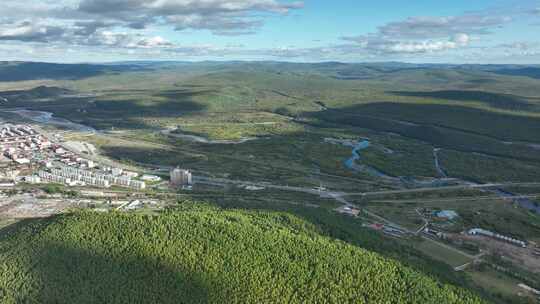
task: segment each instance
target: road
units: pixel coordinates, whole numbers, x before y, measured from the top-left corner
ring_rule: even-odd
[[[195,176],[193,180],[201,182],[209,182],[225,184],[241,184],[257,186],[282,190],[302,192],[324,196],[333,198],[348,206],[354,206],[343,197],[354,196],[368,196],[394,194],[417,193],[432,191],[454,190],[465,189],[477,189],[510,186],[540,186],[540,183],[504,183],[492,184],[472,185],[450,186],[412,189],[379,191],[373,192],[352,193],[344,192],[322,190],[306,187],[302,187],[275,185],[265,182],[259,182],[243,181],[220,178],[215,178],[199,176]],[[462,198],[454,198],[431,200],[428,201],[457,200],[473,200],[479,197],[464,197]],[[531,197],[538,197],[540,194],[531,194],[529,195],[509,196],[508,199]],[[420,200],[385,200],[385,202],[417,202]],[[482,196],[481,199],[497,198],[493,196]]]
[[[429,224],[429,221],[425,219],[421,212],[420,212],[418,208],[415,208],[415,212],[421,217],[424,223],[415,233],[417,235],[421,233]]]
[[[421,188],[408,189],[396,190],[390,190],[369,192],[347,193],[343,194],[346,196],[372,196],[381,195],[396,194],[417,193],[422,192],[441,191],[452,190],[475,189],[479,189],[500,187],[521,186],[540,186],[540,182],[536,182],[520,183],[508,182],[510,183],[499,183],[477,184],[468,184],[452,186],[431,187]]]
[[[513,201],[519,199],[527,199],[540,197],[540,193],[534,193],[536,194],[520,195],[510,195],[503,197],[499,195],[485,196],[480,196],[460,197],[456,198],[456,197],[436,199],[420,199],[388,200],[374,200],[371,202],[384,203],[395,204],[418,203],[451,203],[463,201],[469,202],[476,201],[483,201],[504,200],[508,200]]]
[[[318,195],[322,197],[332,198],[348,207],[360,209],[358,206],[345,199],[346,193],[341,192],[321,190],[305,187],[284,186],[269,184],[271,183],[257,183],[218,178],[201,177],[194,177],[194,182],[213,183],[228,184],[245,185],[249,185],[287,191],[292,191]],[[399,229],[412,234],[416,233],[409,230],[394,222],[388,220],[363,208],[364,213],[385,223]]]
[[[193,179],[196,182],[209,183],[228,184],[243,185],[247,185],[281,190],[288,191],[300,192],[317,195],[323,196],[331,198],[342,197],[344,193],[340,192],[325,191],[307,187],[284,186],[280,185],[276,185],[264,182],[260,182],[256,183],[254,182],[234,180],[219,178],[214,178],[199,176],[194,176]]]

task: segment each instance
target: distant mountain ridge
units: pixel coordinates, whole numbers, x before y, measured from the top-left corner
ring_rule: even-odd
[[[100,75],[105,73],[124,72],[132,69],[131,66],[112,65],[92,64],[65,64],[51,63],[29,62],[0,62],[0,81],[4,81],[8,82],[15,81],[36,80],[43,79],[66,80],[75,80]]]
[[[68,64],[36,62],[0,62],[0,81],[18,81],[43,79],[64,80],[73,80],[86,78],[108,73],[116,73],[157,69],[167,69],[176,67],[205,68],[232,68],[237,67],[270,69],[280,71],[308,71],[334,73],[336,79],[349,80],[371,78],[382,74],[410,70],[434,70],[441,69],[448,70],[485,72],[502,75],[513,76],[521,76],[540,79],[540,65],[470,65],[442,64],[420,64],[396,62],[356,63],[345,63],[332,61],[313,63],[303,63],[272,61],[203,61],[199,62],[177,61],[126,61],[96,64],[88,63]]]

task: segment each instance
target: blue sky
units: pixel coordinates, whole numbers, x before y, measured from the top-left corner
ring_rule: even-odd
[[[360,62],[375,61],[433,62],[440,63],[540,63],[540,37],[537,33],[540,28],[540,0],[411,0],[343,1],[315,0],[294,1],[284,0],[2,0],[0,7],[0,59],[5,60],[20,60],[66,62],[101,62],[126,60],[273,60],[307,62],[328,61]]]

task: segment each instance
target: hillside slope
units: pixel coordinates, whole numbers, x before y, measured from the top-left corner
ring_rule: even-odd
[[[293,216],[277,213],[224,211],[203,207],[195,210],[168,213],[157,216],[111,213],[107,214],[79,213],[23,224],[4,233],[0,240],[0,302],[5,303],[282,303],[320,303],[482,303],[466,291],[439,283],[394,261],[385,259],[376,254],[316,234],[310,225]]]

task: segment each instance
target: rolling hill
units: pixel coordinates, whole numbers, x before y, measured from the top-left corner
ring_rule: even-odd
[[[284,303],[483,303],[480,299],[465,290],[439,282],[399,263],[363,249],[321,236],[310,224],[293,216],[276,212],[225,211],[211,207],[200,206],[154,215],[82,212],[21,223],[0,234],[0,302],[5,303]]]

